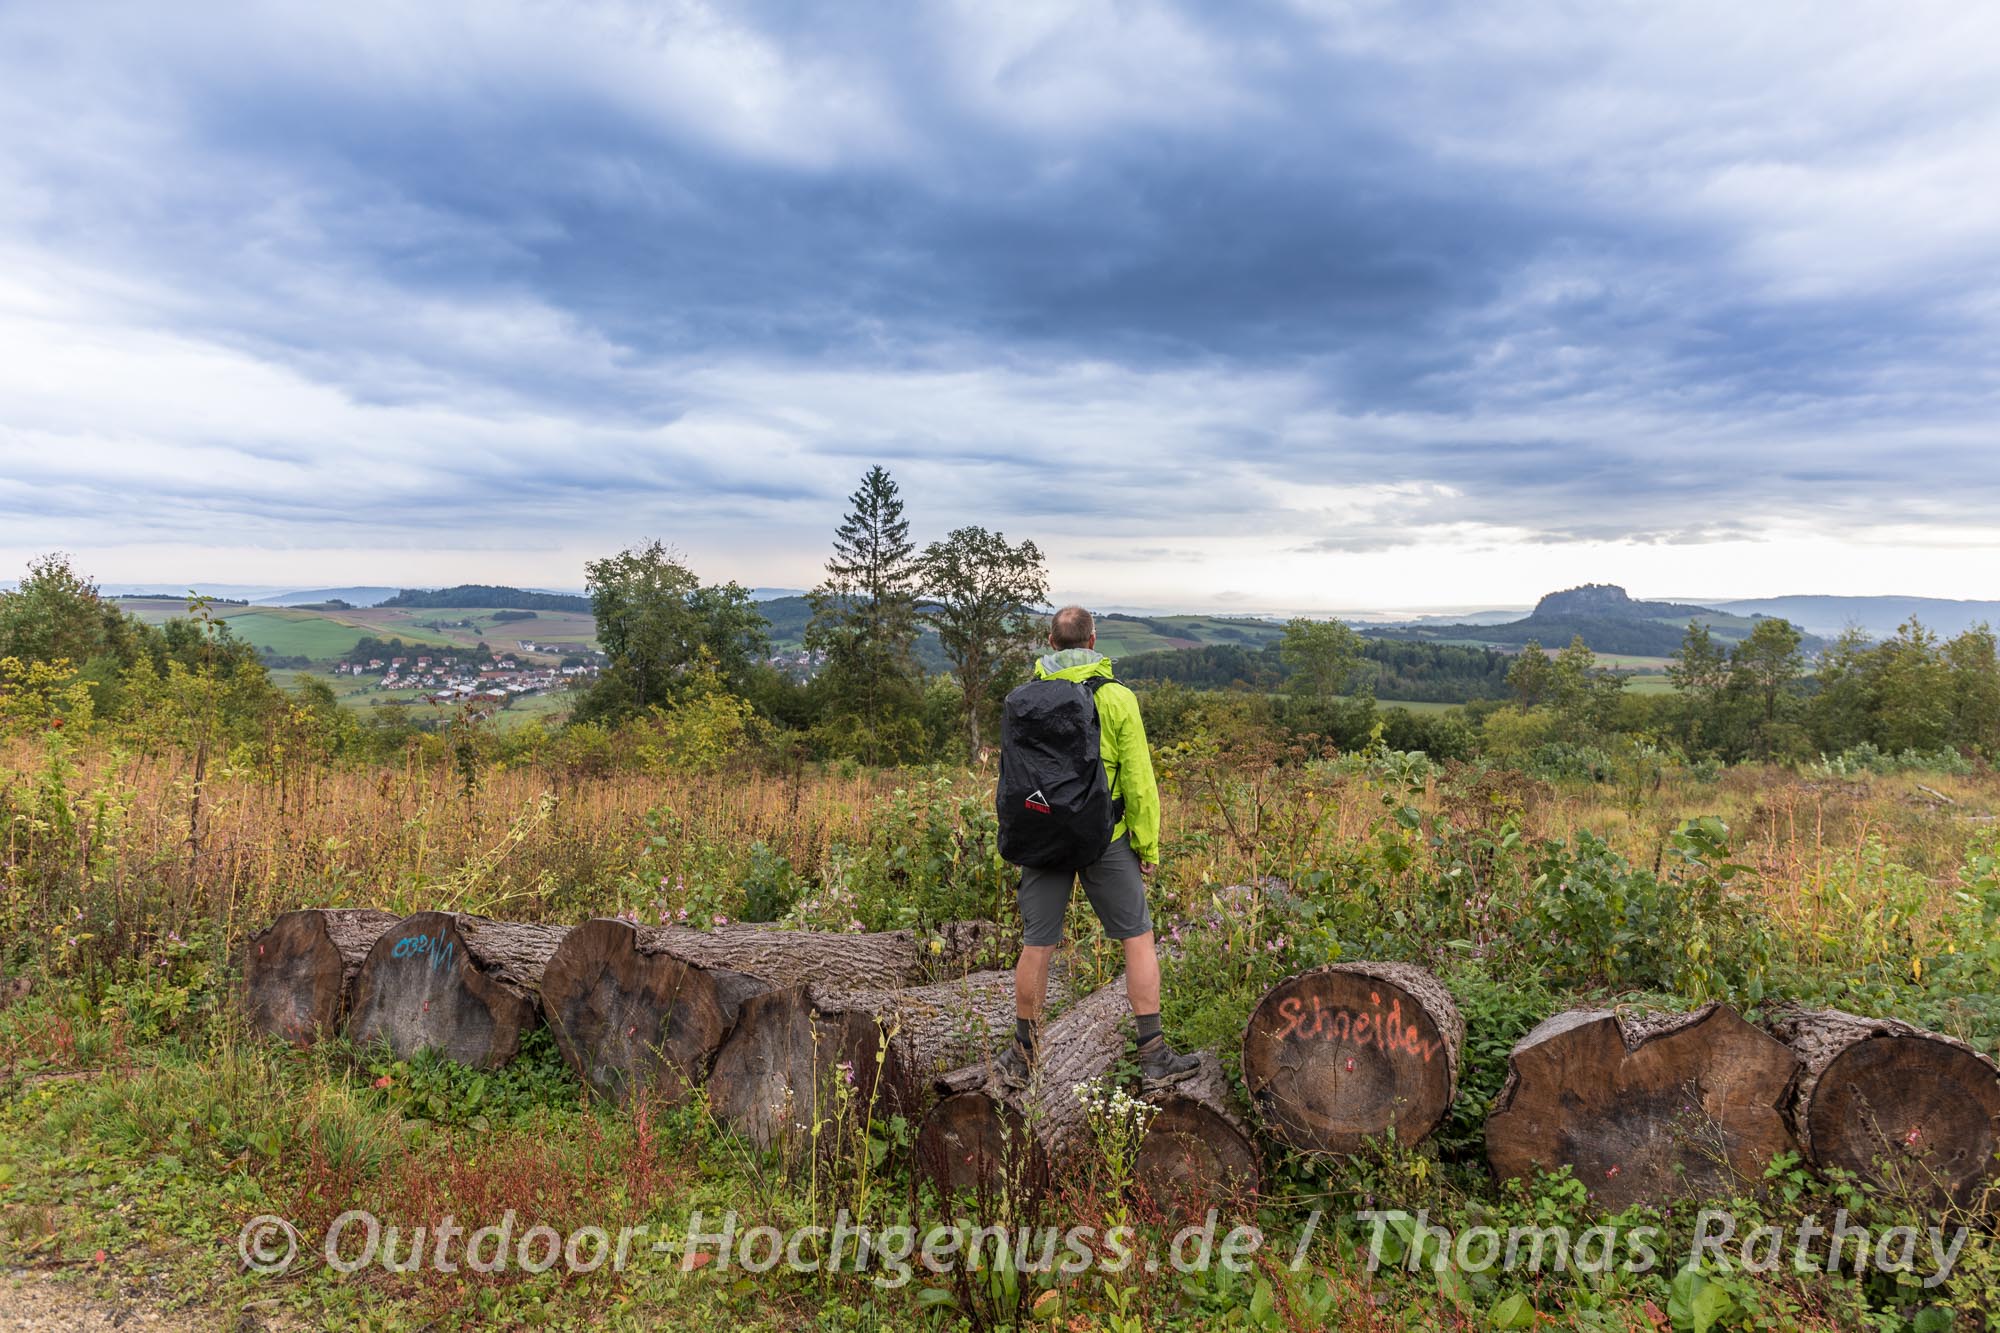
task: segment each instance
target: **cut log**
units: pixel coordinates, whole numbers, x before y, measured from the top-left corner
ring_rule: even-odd
[[[1799,1063],[1786,1046],[1749,1024],[1728,1006],[1712,1004],[1691,1013],[1622,1018],[1611,1011],[1570,1011],[1553,1016],[1522,1037],[1510,1054],[1507,1079],[1485,1126],[1489,1163],[1500,1177],[1522,1177],[1568,1165],[1603,1210],[1613,1213],[1634,1203],[1663,1203],[1675,1197],[1722,1198],[1759,1179],[1774,1156],[1798,1148],[1786,1115]]]
[[[337,1031],[348,1010],[354,981],[371,947],[398,919],[393,913],[372,909],[304,909],[285,913],[249,940],[244,951],[242,1004],[252,1027],[305,1046],[322,1034]]]
[[[1124,1017],[1129,1011],[1122,975],[1078,1001],[1041,1030],[1032,1080],[1025,1093],[1017,1096],[1001,1090],[990,1057],[949,1072],[938,1080],[940,1100],[923,1119],[915,1145],[918,1173],[949,1190],[966,1189],[997,1195],[1045,1172],[1048,1162],[1068,1150],[1085,1151],[1089,1132],[1084,1107],[1073,1090],[1079,1083],[1093,1083],[1108,1073],[1125,1051]]]
[[[1138,1151],[1133,1178],[1137,1190],[1166,1216],[1194,1219],[1219,1202],[1255,1194],[1260,1182],[1260,1154],[1220,1060],[1211,1052],[1200,1052],[1201,1067],[1186,1080],[1144,1098],[1158,1108]]]
[[[988,921],[947,922],[933,932],[902,930],[873,933],[808,932],[735,925],[702,931],[675,925],[637,927],[637,948],[668,954],[705,968],[730,970],[757,976],[773,986],[817,985],[848,989],[890,989],[920,985],[964,975],[992,961],[1000,940],[998,928]]]
[[[1893,1019],[1866,1018],[1836,1010],[1790,1010],[1777,1015],[1770,1028],[1802,1061],[1792,1112],[1808,1157],[1816,1166],[1841,1168],[1898,1192],[1990,1212],[1996,1202],[1988,1193],[2000,1147],[2000,1068],[1967,1043]]]
[[[680,926],[647,926],[613,918],[594,920],[570,933],[550,958],[543,982],[543,1010],[569,1065],[597,1092],[617,1100],[650,1086],[675,1103],[705,1074],[748,999],[767,990],[807,985],[848,988],[912,986],[961,975],[998,944],[997,928],[986,922],[951,922],[930,933],[908,930],[870,934],[792,931],[737,925],[702,931]],[[760,1020],[790,1032],[798,1016],[779,1020],[770,1006],[758,1009]]]
[[[934,1077],[1010,1039],[1014,1010],[1012,974],[987,970],[927,986],[890,990],[841,988],[814,984],[773,990],[748,1002],[716,1058],[709,1085],[710,1109],[763,1148],[839,1113],[917,1115],[931,1098]]]
[[[949,1192],[968,1191],[993,1198],[1045,1177],[1049,1164],[1095,1152],[1087,1111],[1076,1090],[1078,1084],[1100,1084],[1126,1055],[1128,1003],[1122,977],[1081,999],[1042,1031],[1032,1080],[1025,1093],[1014,1095],[1000,1088],[989,1060],[962,1067],[936,1081],[943,1098],[923,1117],[916,1143],[917,1172]],[[1181,1083],[1139,1096],[1159,1108],[1138,1148],[1133,1180],[1160,1210],[1191,1215],[1256,1189],[1257,1150],[1234,1104],[1225,1072],[1212,1054],[1203,1053],[1201,1069]]]
[[[762,979],[741,972],[699,966],[670,951],[667,933],[614,918],[599,918],[567,932],[547,961],[540,986],[542,1012],[568,1065],[598,1094],[619,1101],[648,1088],[669,1104],[679,1104],[705,1073],[745,1000],[770,988]]]
[[[1455,1095],[1465,1026],[1447,989],[1429,972],[1410,964],[1358,962],[1327,965],[1290,977],[1268,990],[1253,1012],[1242,1037],[1242,1067],[1245,1086],[1262,1129],[1285,1144],[1306,1150],[1351,1153],[1393,1128],[1400,1143],[1415,1144],[1429,1136],[1445,1116]]]
[[[375,942],[357,975],[348,1032],[357,1043],[385,1042],[399,1059],[429,1047],[458,1062],[486,1069],[505,1064],[517,1051],[522,1034],[540,1021],[539,987],[545,964],[569,929],[561,926],[501,922],[457,913],[422,912],[402,919]]]

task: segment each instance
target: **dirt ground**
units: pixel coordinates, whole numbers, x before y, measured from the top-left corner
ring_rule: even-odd
[[[0,1333],[105,1333],[109,1331],[159,1333],[277,1333],[288,1324],[254,1309],[241,1311],[165,1309],[163,1301],[139,1287],[126,1288],[107,1283],[93,1285],[58,1273],[18,1269],[0,1273]]]

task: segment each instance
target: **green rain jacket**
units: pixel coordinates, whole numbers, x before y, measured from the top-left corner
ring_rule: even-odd
[[[1112,797],[1124,799],[1123,816],[1114,829],[1112,838],[1129,834],[1131,850],[1143,864],[1159,863],[1160,801],[1138,701],[1130,689],[1114,680],[1096,691],[1095,698],[1100,720],[1100,747]],[[1044,653],[1037,661],[1034,675],[1039,679],[1059,679],[1081,683],[1096,677],[1112,678],[1112,660],[1095,650],[1077,648]]]

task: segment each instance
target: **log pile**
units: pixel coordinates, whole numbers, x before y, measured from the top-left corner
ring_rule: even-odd
[[[544,967],[568,929],[560,926],[502,922],[456,913],[422,912],[404,918],[376,939],[357,973],[347,1032],[358,1044],[385,1042],[396,1057],[405,1059],[428,1047],[452,1060],[480,1068],[500,1067],[514,1057],[524,1034],[541,1021],[539,987]]]
[[[1011,972],[987,971],[925,986],[900,989],[847,989],[811,984],[769,990],[748,1002],[718,1055],[709,1080],[710,1105],[715,1114],[761,1148],[811,1131],[814,1124],[860,1113],[916,1115],[927,1102],[933,1077],[1011,1039],[1014,998]]]
[[[1122,977],[1084,997],[1043,1029],[1033,1076],[1024,1092],[1002,1088],[989,1059],[958,1068],[937,1081],[941,1098],[920,1123],[916,1148],[919,1173],[946,1191],[969,1191],[990,1197],[1046,1172],[1050,1162],[1076,1160],[1093,1151],[1088,1113],[1077,1086],[1103,1084],[1126,1053],[1129,1008]],[[1193,1076],[1166,1089],[1138,1094],[1155,1108],[1134,1162],[1134,1185],[1166,1211],[1196,1214],[1207,1206],[1256,1191],[1260,1158],[1219,1062],[1209,1053]]]
[[[595,1092],[618,1100],[649,1086],[669,1102],[678,1102],[703,1078],[751,1000],[767,991],[811,985],[837,989],[902,988],[960,975],[992,953],[998,935],[990,922],[949,922],[932,938],[908,930],[873,934],[807,932],[734,925],[704,932],[680,926],[644,926],[618,919],[596,919],[568,933],[548,959],[540,990],[543,1013],[568,1064]],[[798,1031],[796,1015],[776,1018],[779,1001],[749,1009],[753,1026]]]
[[[2000,1146],[2000,1068],[1962,1041],[1891,1019],[1869,1019],[1841,1011],[1792,1009],[1778,1014],[1771,1031],[1791,1048],[1802,1064],[1790,1110],[1807,1156],[1816,1166],[1841,1168],[1904,1197],[1929,1198],[1933,1206],[1951,1205],[1988,1213],[1997,1201],[1984,1196]]]
[[[581,1082],[604,1098],[705,1096],[715,1115],[759,1147],[791,1145],[815,1126],[848,1129],[856,1117],[899,1115],[916,1125],[916,1170],[946,1190],[1005,1191],[1097,1151],[1078,1085],[1130,1085],[1128,1004],[1122,978],[1073,1001],[1058,969],[1034,1075],[1024,1090],[1002,1088],[991,1061],[1010,1042],[1015,998],[992,923],[951,923],[932,933],[835,934],[740,926],[704,931],[599,918],[575,927],[504,922],[455,913],[317,909],[285,913],[248,941],[240,955],[242,1011],[252,1028],[300,1045],[337,1030],[406,1058],[426,1048],[477,1068],[503,1065],[542,1021]],[[1516,1043],[1486,1126],[1486,1159],[1501,1178],[1568,1167],[1605,1211],[1682,1197],[1717,1198],[1754,1186],[1773,1156],[1788,1151],[1941,1207],[1993,1211],[1987,1192],[2000,1142],[2000,1066],[1963,1042],[1901,1022],[1829,1010],[1781,1009],[1761,1030],[1723,1004],[1643,1017],[1583,1009],[1551,1016]],[[1240,1087],[1213,1052],[1182,1083],[1136,1094],[1153,1107],[1132,1165],[1133,1186],[1164,1214],[1193,1215],[1256,1191],[1264,1141],[1300,1151],[1350,1155],[1384,1134],[1413,1145],[1435,1132],[1456,1098],[1466,1028],[1449,991],[1413,964],[1345,962],[1312,969],[1281,981],[1261,998],[1242,1033]]]
[[[1635,1203],[1662,1203],[1677,1197],[1723,1198],[1755,1185],[1773,1156],[1797,1148],[1786,1113],[1799,1063],[1785,1045],[1746,1022],[1730,1007],[1714,1003],[1690,1013],[1627,1017],[1608,1011],[1567,1011],[1547,1019],[1521,1039],[1510,1054],[1507,1079],[1486,1124],[1488,1159],[1497,1176],[1521,1177],[1567,1165],[1607,1213]]]
[[[1294,1148],[1346,1154],[1359,1150],[1365,1141],[1394,1131],[1400,1143],[1415,1144],[1432,1134],[1455,1097],[1465,1026],[1449,993],[1431,974],[1413,965],[1392,963],[1339,963],[1303,972],[1272,987],[1254,1010],[1243,1037],[1242,1065],[1245,1087],[1264,1131]]]
[[[284,913],[247,942],[242,960],[242,1005],[252,1028],[305,1046],[321,1035],[338,1031],[350,1007],[354,981],[371,947],[398,919],[393,913],[371,909],[308,909]]]

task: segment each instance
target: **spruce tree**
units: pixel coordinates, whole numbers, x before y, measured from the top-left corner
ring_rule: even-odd
[[[842,745],[873,763],[899,757],[922,736],[917,719],[920,674],[913,652],[918,633],[919,566],[897,486],[884,467],[872,466],[849,498],[849,511],[836,530],[833,552],[826,565],[826,580],[808,595],[814,614],[805,634],[805,646],[819,657],[819,682],[835,715],[830,730],[843,735]]]

